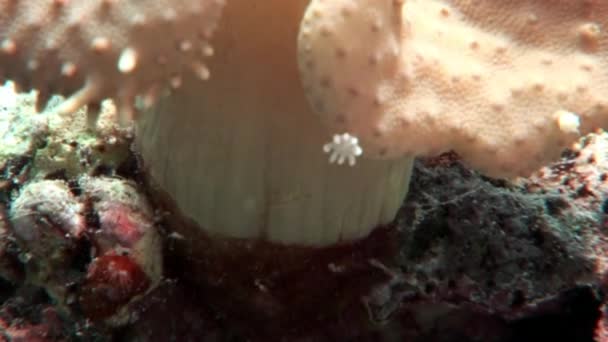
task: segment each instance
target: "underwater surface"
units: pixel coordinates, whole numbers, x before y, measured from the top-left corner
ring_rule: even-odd
[[[437,342],[608,341],[608,133],[608,0],[260,0],[85,0],[0,0],[0,341],[136,341]]]
[[[338,250],[311,261],[285,278],[301,284],[302,295],[307,297],[306,286],[316,286],[338,276],[357,284],[372,276],[376,280],[362,291],[354,286],[343,286],[339,295],[349,298],[349,288],[360,298],[344,304],[328,298],[319,312],[333,312],[338,305],[340,316],[290,322],[290,332],[267,323],[233,314],[243,308],[263,316],[282,304],[285,284],[276,283],[257,290],[267,295],[222,302],[210,299],[189,272],[192,261],[173,254],[181,239],[150,202],[130,145],[129,130],[103,124],[114,116],[112,106],[108,103],[96,131],[87,130],[83,111],[66,117],[35,113],[32,94],[15,94],[9,84],[1,90],[0,113],[0,257],[0,337],[7,341],[227,341],[268,338],[283,333],[286,340],[322,341],[336,339],[367,341],[580,341],[603,340],[606,336],[604,299],[607,263],[607,133],[597,133],[582,139],[577,150],[567,150],[559,161],[515,182],[486,178],[462,165],[455,153],[417,160],[409,193],[390,232],[376,233],[357,258],[347,258]],[[210,288],[213,297],[253,290],[232,284],[233,288]],[[377,242],[383,244],[390,238],[395,253],[378,252]],[[262,273],[260,281],[270,281],[273,276]],[[324,264],[326,273],[315,271]]]

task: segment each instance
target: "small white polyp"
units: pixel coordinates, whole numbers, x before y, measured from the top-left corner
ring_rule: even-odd
[[[324,145],[323,147],[323,151],[330,154],[329,161],[331,163],[337,162],[337,164],[342,165],[347,159],[350,166],[354,166],[356,163],[356,158],[364,153],[358,142],[358,138],[347,133],[337,134],[333,136],[333,141]]]
[[[576,114],[565,110],[559,110],[554,114],[557,118],[559,127],[562,132],[566,133],[575,134],[579,134],[580,121],[580,117]]]

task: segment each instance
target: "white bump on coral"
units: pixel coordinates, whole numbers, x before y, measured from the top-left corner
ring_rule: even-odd
[[[135,50],[131,48],[125,48],[122,52],[119,58],[117,66],[120,72],[125,73],[129,73],[134,70],[137,65],[137,54]]]
[[[17,105],[16,96],[15,90],[13,84],[9,82],[3,86],[0,86],[0,108],[12,109]]]
[[[16,51],[16,45],[12,40],[4,39],[0,45],[0,49],[3,53],[8,54],[14,54]]]
[[[333,141],[324,145],[322,150],[326,153],[330,153],[329,162],[332,163],[337,162],[337,164],[342,165],[346,159],[351,167],[356,164],[356,158],[364,152],[358,143],[358,138],[347,133],[340,134],[342,135],[337,134],[333,136]]]
[[[555,113],[557,118],[559,127],[561,132],[568,133],[579,134],[580,121],[580,117],[576,114],[568,111],[563,110],[559,110]]]

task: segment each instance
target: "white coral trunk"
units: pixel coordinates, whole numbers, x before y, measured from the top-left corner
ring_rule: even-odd
[[[257,238],[284,243],[321,246],[364,237],[374,228],[393,219],[406,193],[411,170],[412,157],[390,161],[358,160],[356,167],[330,164],[321,148],[334,134],[325,128],[306,100],[297,65],[297,37],[300,21],[309,0],[267,0],[262,2],[246,1],[228,1],[213,42],[216,54],[209,60],[210,80],[202,82],[194,77],[184,78],[182,86],[139,119],[137,136],[139,149],[151,177],[160,187],[171,195],[182,213],[196,221],[207,233],[224,237]]]
[[[220,115],[199,97],[176,94],[162,103],[155,112],[147,113],[140,122],[138,135],[140,151],[153,181],[172,196],[182,213],[193,219],[209,234],[224,237],[247,238],[260,238],[275,242],[305,245],[327,245],[342,241],[349,241],[366,236],[373,228],[391,221],[399,208],[407,191],[413,158],[404,158],[393,161],[360,159],[354,167],[330,164],[320,148],[328,136],[311,113],[290,112],[291,120],[278,120],[278,116],[285,116],[284,112],[251,112],[247,103],[224,104],[231,109]],[[276,106],[280,108],[287,104],[277,100]]]

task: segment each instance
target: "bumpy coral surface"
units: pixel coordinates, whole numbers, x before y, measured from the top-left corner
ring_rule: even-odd
[[[350,133],[360,137],[366,156],[390,157],[405,154],[430,154],[453,149],[472,165],[493,176],[509,176],[529,173],[558,156],[561,150],[576,140],[578,135],[608,124],[608,3],[604,1],[546,1],[542,0],[482,1],[440,0],[330,1],[314,0],[308,8],[299,37],[299,52],[301,75],[311,103],[334,131]]]
[[[192,0],[132,1],[101,0],[79,1],[39,1],[1,0],[0,5],[0,78],[12,79],[23,89],[35,89],[39,91],[39,108],[43,106],[51,94],[70,95],[69,99],[58,110],[62,112],[71,112],[86,104],[97,104],[105,98],[115,98],[124,117],[133,113],[135,95],[144,95],[147,102],[154,101],[160,89],[168,84],[179,86],[181,74],[185,72],[194,72],[204,79],[210,77],[202,59],[213,52],[207,41],[214,27],[224,0],[196,1]]]
[[[79,238],[86,230],[82,204],[78,202],[65,182],[49,180],[27,184],[15,199],[11,208],[11,217],[15,233],[21,240],[29,244],[37,243],[41,240],[47,240],[47,245],[38,246],[44,248],[57,248],[57,246],[51,243],[45,237],[55,235],[62,240],[66,236]],[[34,251],[39,257],[48,257],[50,250]]]

